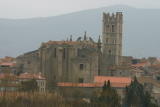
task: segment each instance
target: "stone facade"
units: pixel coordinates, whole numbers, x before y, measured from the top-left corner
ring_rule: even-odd
[[[94,41],[88,40],[86,39],[86,35],[84,35],[84,39],[82,41],[76,40],[78,41],[50,41],[46,43],[43,43],[39,50],[40,52],[40,69],[43,74],[46,75],[46,78],[53,81],[58,82],[91,82],[93,79],[94,75],[98,75],[98,56],[97,43],[94,43]]]
[[[39,73],[40,72],[40,68],[39,70],[40,66],[39,51],[37,50],[34,51],[26,53],[23,55],[18,56],[16,59],[16,65],[18,69],[17,68],[17,73],[29,72],[32,73]]]

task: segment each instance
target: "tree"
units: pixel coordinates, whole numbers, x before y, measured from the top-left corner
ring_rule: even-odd
[[[144,90],[143,85],[139,83],[136,77],[135,77],[133,82],[131,82],[131,84],[127,87],[126,88],[125,104],[123,105],[126,107],[158,107],[157,105],[152,102],[152,98],[153,99],[149,93]]]
[[[26,81],[22,81],[21,84],[20,92],[21,91],[33,92],[38,90],[38,85],[36,80],[34,79],[33,79]]]
[[[98,103],[98,107],[120,107],[120,99],[115,89],[112,88],[110,84],[110,81],[108,81],[106,85],[106,82],[105,82],[101,93],[97,100],[94,100]]]

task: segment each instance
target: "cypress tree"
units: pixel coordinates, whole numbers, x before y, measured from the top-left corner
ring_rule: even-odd
[[[120,106],[120,102],[119,97],[115,89],[112,88],[110,84],[110,81],[107,82],[107,84],[106,84],[106,80],[103,87],[103,89],[99,98],[99,103],[101,107],[119,107]]]

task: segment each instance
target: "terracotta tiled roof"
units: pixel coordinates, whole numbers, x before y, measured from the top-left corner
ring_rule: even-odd
[[[11,67],[16,65],[16,63],[10,62],[2,62],[1,61],[0,66],[10,66]]]
[[[14,74],[10,73],[0,73],[0,80],[5,79],[16,80],[16,76]]]
[[[81,87],[92,88],[96,87],[94,88],[98,87],[96,88],[101,87],[103,87],[104,83],[67,83],[63,82],[65,83],[58,83],[57,86],[62,87]],[[124,88],[130,84],[116,83],[111,83],[111,86],[117,88]]]
[[[69,83],[65,82],[63,83],[58,83],[57,86],[68,87],[100,87],[101,85],[102,84],[89,83]]]
[[[105,76],[95,76],[94,81],[96,83],[104,83],[104,82],[109,80],[111,83],[125,84],[130,84],[132,80],[130,77],[119,77]]]
[[[53,45],[55,44],[56,45],[66,45],[64,44],[68,45],[72,45],[79,44],[79,42],[73,41],[49,41],[44,44]]]
[[[19,74],[21,75],[17,78],[22,79],[37,79],[44,80],[45,79],[40,73],[38,74],[24,73],[23,74]]]
[[[135,67],[133,67],[129,65],[122,65],[120,66],[111,66],[107,67],[107,70],[126,70],[134,68]]]
[[[160,69],[160,64],[156,64],[154,65],[149,66],[152,68],[159,69]]]
[[[15,60],[15,58],[7,56],[5,57],[0,59],[1,62],[11,62]]]
[[[142,62],[144,63],[132,64],[133,67],[144,67],[150,65],[146,62]]]
[[[104,82],[110,80],[112,88],[113,87],[120,88],[124,88],[129,85],[130,85],[131,81],[131,78],[129,77],[115,77],[101,76],[96,76],[94,80],[94,83],[68,83],[66,82],[62,83],[58,83],[57,86],[62,87],[89,87],[87,88],[91,87],[89,88],[93,87],[91,88],[96,87],[102,87],[104,84]]]

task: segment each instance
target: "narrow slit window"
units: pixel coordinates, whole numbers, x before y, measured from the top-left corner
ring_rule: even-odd
[[[115,25],[112,25],[112,32],[115,32]]]
[[[80,64],[80,70],[84,70],[84,64]]]

